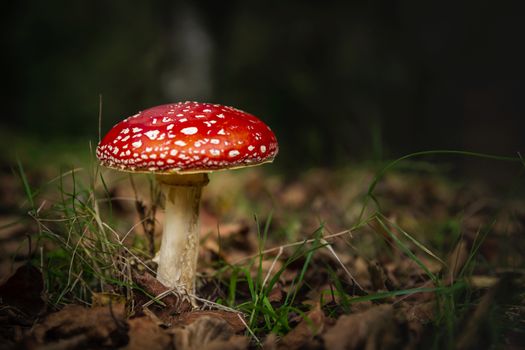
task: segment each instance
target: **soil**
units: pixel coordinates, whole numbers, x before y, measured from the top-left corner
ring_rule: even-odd
[[[128,227],[149,218],[148,225],[137,225],[123,243],[129,246],[143,244],[143,263],[130,264],[129,277],[134,286],[128,294],[122,292],[122,286],[105,282],[90,287],[89,299],[65,295],[66,302],[54,303],[55,285],[49,285],[45,256],[58,248],[38,238],[40,227],[27,213],[28,202],[21,184],[12,173],[3,172],[0,177],[0,349],[249,349],[397,349],[442,348],[475,349],[493,347],[517,349],[525,343],[525,254],[525,201],[510,189],[508,194],[493,191],[488,184],[458,183],[439,175],[415,171],[389,173],[379,183],[374,194],[381,211],[371,203],[362,217],[379,214],[360,227],[356,227],[366,193],[374,175],[369,169],[352,171],[313,170],[292,181],[253,170],[239,175],[220,176],[205,192],[201,208],[201,246],[199,261],[196,300],[168,291],[145,266],[155,269],[148,242],[160,242],[162,211],[143,183],[137,182],[138,195],[126,181],[110,182],[113,225]],[[273,284],[261,303],[268,314],[258,312],[255,322],[242,306],[254,301],[246,273],[266,285]],[[58,197],[51,187],[36,203],[42,210],[55,210],[50,203]],[[265,242],[250,216],[258,211],[257,223],[263,228],[268,217],[268,237]],[[41,174],[28,174],[29,181],[37,188]],[[274,318],[269,310],[288,313]],[[312,254],[296,252],[316,246]],[[121,250],[122,259],[132,259],[127,251]],[[151,296],[160,296],[160,302],[152,302]],[[236,279],[234,296],[229,290]]]

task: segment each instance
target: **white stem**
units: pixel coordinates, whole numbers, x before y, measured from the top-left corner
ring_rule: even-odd
[[[195,293],[195,279],[199,245],[199,204],[203,185],[207,184],[207,176],[206,181],[184,182],[180,184],[172,178],[168,183],[163,181],[162,188],[166,198],[164,230],[159,255],[157,279],[167,287],[191,294]]]

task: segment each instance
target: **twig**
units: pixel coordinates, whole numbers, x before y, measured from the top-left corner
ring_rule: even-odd
[[[306,239],[302,241],[295,242],[267,249],[260,252],[256,254],[251,255],[240,258],[230,264],[235,265],[243,261],[256,257],[260,255],[264,255],[272,252],[296,246],[310,243],[314,243],[317,239]],[[352,232],[354,229],[349,229],[333,234],[322,237],[325,239],[329,239],[338,237]]]
[[[149,271],[155,276],[156,276],[156,272],[152,269],[146,264],[135,254],[123,244],[121,244],[121,248],[122,248],[125,250]],[[107,228],[115,235],[117,240],[119,240],[119,236],[120,237],[118,233],[108,225],[105,223],[102,224]]]
[[[275,257],[271,265],[263,282],[261,288],[265,288],[263,287],[265,286],[267,281],[269,278],[272,271],[275,266],[276,263],[282,254],[283,253],[283,249],[281,246],[278,253]]]
[[[122,238],[118,240],[120,244],[123,244],[128,235],[138,226],[142,224],[144,220],[147,220],[147,218],[144,219],[134,224]]]
[[[154,242],[155,230],[155,217],[157,206],[158,197],[154,196],[154,188],[152,187],[150,188],[151,202],[151,206],[147,209],[143,202],[144,201],[139,200],[137,190],[133,178],[130,173],[129,179],[134,193],[135,199],[135,206],[138,213],[141,219],[140,221],[142,225],[144,233],[148,239],[149,247],[149,252],[152,257],[155,256],[155,246]]]
[[[342,261],[340,259],[330,244],[323,238],[319,241],[325,245],[325,246],[337,260],[343,269],[347,274],[352,282],[362,291],[365,291],[362,287],[353,276]]]
[[[255,341],[260,345],[262,344],[261,342],[258,338],[254,333],[252,329],[251,329],[243,318],[240,314],[237,314],[238,317],[245,326],[248,331]]]

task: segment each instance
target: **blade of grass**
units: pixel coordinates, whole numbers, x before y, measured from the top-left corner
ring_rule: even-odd
[[[27,177],[20,159],[18,158],[17,157],[18,173],[20,178],[22,182],[23,188],[30,205],[31,210],[35,209],[34,199],[34,195],[29,184]]]
[[[403,252],[421,268],[423,269],[428,276],[434,283],[438,284],[439,280],[415,254],[397,237],[388,226],[380,217],[376,217],[377,222],[378,222],[388,235],[396,244],[400,249]]]
[[[386,221],[401,233],[415,245],[424,252],[439,262],[444,266],[448,265],[440,258],[429,249],[417,240],[411,235],[409,234],[397,224],[387,219],[383,214],[379,213],[378,214],[382,219]]]

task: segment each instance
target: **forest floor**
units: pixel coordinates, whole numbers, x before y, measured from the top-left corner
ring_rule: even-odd
[[[481,182],[451,179],[443,169],[428,163],[411,162],[378,176],[370,165],[334,171],[313,169],[292,180],[257,169],[215,173],[204,192],[201,208],[201,235],[195,308],[154,279],[156,264],[151,261],[162,236],[162,199],[153,178],[143,175],[130,176],[94,166],[66,171],[25,169],[16,164],[0,168],[0,349],[250,349],[440,349],[521,348],[525,342],[525,200],[518,194],[523,192],[523,178],[518,178],[503,191]]]

